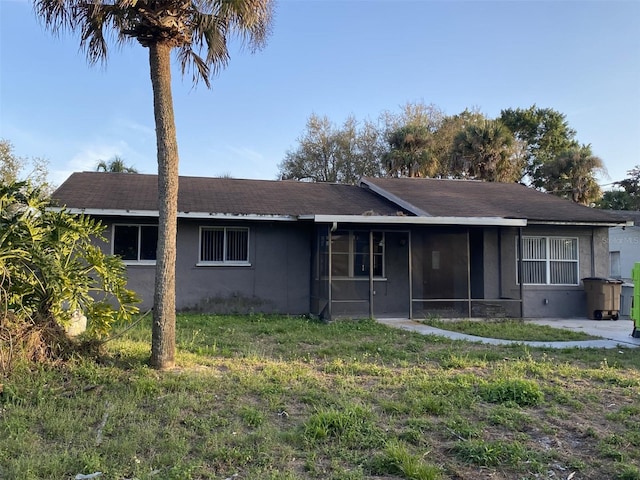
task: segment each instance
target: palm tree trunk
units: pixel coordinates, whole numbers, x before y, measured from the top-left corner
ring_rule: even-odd
[[[175,297],[175,275],[177,222],[178,168],[179,161],[171,86],[170,55],[172,46],[162,43],[153,43],[149,46],[150,72],[153,91],[157,146],[158,174],[158,198],[159,218],[152,335],[152,344],[150,365],[158,369],[173,368],[175,361],[175,326],[176,320]]]

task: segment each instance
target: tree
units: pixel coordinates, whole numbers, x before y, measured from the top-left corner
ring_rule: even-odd
[[[624,190],[610,190],[604,192],[602,197],[596,204],[597,208],[615,210],[638,210],[638,206],[632,197]]]
[[[627,171],[628,178],[613,183],[619,189],[605,192],[602,198],[598,203],[599,208],[619,210],[640,210],[640,165],[636,165],[633,169]]]
[[[632,209],[640,210],[640,165],[636,165],[633,169],[627,171],[628,178],[626,178],[616,183],[616,185],[624,189],[625,192],[629,195],[632,200]]]
[[[350,116],[341,127],[338,127],[326,117],[313,114],[307,120],[305,132],[298,139],[298,148],[287,152],[284,159],[278,166],[280,179],[292,179],[317,182],[333,182],[355,184],[362,176],[379,176],[380,134],[370,122],[365,122],[361,128],[354,117]]]
[[[466,109],[458,114],[444,117],[437,129],[433,134],[431,145],[431,151],[437,162],[440,168],[438,175],[445,178],[455,177],[456,166],[454,160],[454,144],[456,136],[469,125],[481,123],[488,119],[478,110],[470,110]]]
[[[47,179],[48,173],[48,160],[40,158],[25,158],[16,156],[14,152],[14,148],[11,142],[4,139],[0,139],[0,185],[6,185],[17,182],[20,178],[31,182],[39,187],[41,194],[48,195],[51,189]]]
[[[501,111],[500,120],[514,135],[517,141],[522,142],[526,155],[526,162],[525,175],[534,187],[541,188],[545,180],[541,177],[540,168],[548,162],[553,160],[559,155],[567,150],[579,147],[578,143],[575,139],[576,131],[570,128],[564,115],[550,108],[540,108],[534,105],[526,109],[506,109]]]
[[[115,173],[139,173],[135,168],[131,166],[127,166],[122,158],[116,155],[111,160],[107,161],[100,161],[96,167],[96,171],[110,172]]]
[[[384,112],[381,117],[384,128],[384,136],[387,142],[387,150],[383,156],[383,163],[387,176],[417,176],[430,177],[440,175],[442,169],[436,150],[435,136],[445,117],[441,109],[433,104],[415,103],[409,103],[402,106],[399,114]]]
[[[601,159],[593,155],[588,144],[583,146],[566,150],[562,152],[555,158],[547,161],[541,166],[539,174],[542,186],[545,191],[561,197],[570,199],[577,203],[588,205],[598,200],[602,195],[594,174],[599,171],[604,172],[604,167]]]
[[[478,123],[471,123],[456,135],[453,148],[454,156],[454,174],[463,178],[468,178],[499,182],[514,182],[521,178],[523,164],[514,138],[510,131],[498,120],[486,120]]]
[[[400,127],[388,134],[389,150],[384,157],[384,163],[387,175],[395,177],[414,177],[423,176],[430,177],[437,173],[440,168],[436,158],[430,152],[431,140],[431,133],[426,126],[414,123]]]
[[[148,50],[156,130],[158,170],[159,220],[151,355],[150,364],[157,369],[171,368],[175,362],[175,274],[178,180],[178,151],[171,86],[171,52],[175,49],[184,75],[187,69],[192,69],[194,84],[202,79],[209,88],[210,77],[227,64],[229,57],[227,38],[235,35],[245,40],[254,51],[264,45],[270,29],[273,5],[272,0],[200,0],[196,1],[174,0],[34,0],[36,13],[54,33],[66,29],[81,32],[81,42],[90,63],[106,60],[107,50],[106,31],[112,30],[120,43],[135,40]]]

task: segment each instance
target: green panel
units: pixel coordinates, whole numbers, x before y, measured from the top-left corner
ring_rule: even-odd
[[[634,321],[636,328],[640,328],[640,263],[635,263],[632,272],[632,277],[634,285],[633,302],[631,312],[631,317]]]

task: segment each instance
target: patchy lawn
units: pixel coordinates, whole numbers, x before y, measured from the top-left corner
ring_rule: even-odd
[[[452,320],[426,319],[422,323],[436,328],[463,333],[480,337],[519,341],[576,341],[589,340],[598,338],[585,333],[535,324],[516,319],[476,320]]]
[[[5,380],[0,400],[0,478],[39,479],[72,479],[77,474],[103,473],[100,479],[341,479],[569,479],[640,479],[640,355],[632,350],[533,349],[522,346],[485,346],[391,329],[371,321],[348,321],[325,324],[305,318],[266,316],[234,316],[179,315],[178,320],[179,367],[170,372],[156,372],[146,367],[150,342],[150,325],[141,325],[106,345],[107,354],[97,362],[79,359],[62,366],[17,367]]]

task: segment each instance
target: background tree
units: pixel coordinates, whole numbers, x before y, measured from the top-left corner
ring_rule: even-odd
[[[441,169],[437,159],[431,152],[431,133],[426,126],[418,124],[408,124],[388,133],[389,150],[384,157],[384,165],[388,176],[397,177],[416,177],[420,176],[431,177]]]
[[[525,175],[531,185],[537,188],[543,188],[545,180],[540,173],[540,168],[548,162],[553,160],[567,150],[579,147],[578,143],[575,139],[576,131],[570,128],[564,115],[550,108],[540,108],[534,105],[526,109],[508,109],[502,110],[499,119],[514,135],[517,141],[522,143],[522,147],[526,154],[526,162]]]
[[[435,157],[440,169],[437,175],[444,178],[456,177],[456,169],[454,151],[454,144],[456,136],[468,126],[481,123],[488,119],[477,109],[470,110],[466,109],[462,112],[455,115],[445,116],[434,133],[431,142],[431,153]]]
[[[231,36],[240,36],[254,51],[264,45],[269,32],[272,16],[272,0],[203,0],[191,2],[180,0],[94,0],[34,0],[35,12],[54,33],[66,29],[81,32],[81,44],[90,62],[105,61],[107,53],[106,31],[112,31],[120,42],[136,40],[148,50],[156,129],[158,170],[159,220],[152,337],[151,364],[158,369],[171,368],[175,362],[175,271],[178,185],[178,151],[171,85],[171,52],[175,49],[184,74],[187,69],[192,69],[194,83],[202,80],[210,87],[210,77],[229,62],[227,39]]]
[[[604,172],[604,166],[602,160],[592,154],[590,146],[584,144],[583,146],[566,150],[562,152],[556,157],[545,162],[538,171],[541,184],[545,191],[571,200],[577,203],[588,205],[596,201],[601,197],[602,193],[595,177],[596,172]]]
[[[624,190],[610,190],[604,192],[602,198],[596,202],[597,208],[616,210],[638,210],[638,207],[633,198]]]
[[[400,113],[383,112],[380,118],[383,126],[384,136],[387,142],[387,149],[382,158],[382,162],[388,176],[413,176],[431,177],[441,174],[441,166],[436,151],[435,136],[445,117],[441,109],[434,105],[421,102],[413,103],[409,102],[401,106]]]
[[[25,158],[16,156],[14,152],[14,148],[11,142],[4,139],[0,139],[0,185],[6,185],[17,182],[20,179],[29,181],[39,187],[39,192],[45,196],[50,194],[52,188],[48,181],[48,160],[40,158]]]
[[[124,160],[120,157],[116,155],[111,160],[107,161],[102,160],[98,163],[96,167],[96,171],[110,172],[115,173],[140,173],[132,166],[127,166]]]
[[[379,176],[380,172],[379,155],[380,135],[371,123],[365,122],[361,128],[353,116],[349,117],[341,127],[337,127],[328,117],[313,114],[307,119],[306,130],[298,140],[298,149],[287,151],[284,161],[279,164],[279,178],[284,179],[292,179],[317,182],[334,182],[354,184],[363,176]]]
[[[522,158],[518,154],[516,142],[511,132],[498,120],[486,120],[481,122],[469,124],[455,136],[453,149],[454,155],[454,174],[463,178],[469,178],[497,182],[514,182],[521,178],[523,166]]]
[[[602,198],[598,203],[599,208],[619,210],[640,210],[640,165],[636,166],[627,172],[628,177],[620,181],[614,182],[614,185],[619,189],[605,192]]]
[[[632,201],[632,209],[640,210],[640,165],[636,165],[635,167],[627,172],[628,177],[616,183],[616,185],[624,189],[625,192],[631,197]]]

